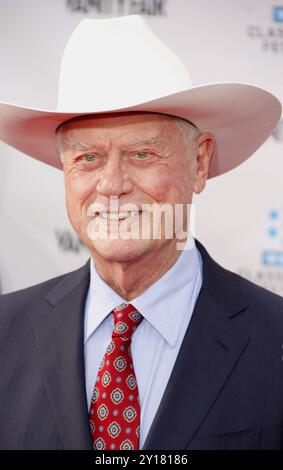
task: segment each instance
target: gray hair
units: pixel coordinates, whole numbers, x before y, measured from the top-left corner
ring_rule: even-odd
[[[185,146],[191,147],[189,148],[194,151],[196,145],[197,139],[201,132],[194,123],[191,122],[182,118],[172,116],[176,124],[176,125],[181,131],[183,135],[184,141]]]

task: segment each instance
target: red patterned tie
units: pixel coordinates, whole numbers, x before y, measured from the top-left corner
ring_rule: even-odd
[[[114,327],[112,335],[112,339],[106,350],[106,352],[100,365],[93,394],[90,411],[89,420],[92,436],[93,448],[97,450],[139,450],[140,419],[140,409],[137,384],[132,359],[130,347],[132,335],[143,318],[139,312],[130,304],[122,304],[113,309],[114,321]]]

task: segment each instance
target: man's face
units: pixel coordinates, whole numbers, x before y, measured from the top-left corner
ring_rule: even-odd
[[[182,128],[169,116],[150,113],[121,113],[116,115],[90,116],[66,122],[58,133],[58,146],[62,157],[65,180],[66,204],[69,218],[74,229],[94,257],[98,256],[108,261],[127,262],[146,256],[150,259],[158,251],[176,245],[176,226],[170,240],[165,235],[164,217],[161,218],[161,237],[143,236],[156,221],[147,208],[168,205],[174,210],[176,204],[191,204],[193,192],[199,192],[203,189],[207,175],[210,156],[206,139],[200,136],[194,146],[188,144]],[[92,235],[101,228],[108,236],[97,238]],[[111,215],[106,213],[115,206],[122,219],[117,221],[117,212]],[[116,239],[109,237],[110,233],[114,230],[120,234]],[[125,237],[124,233],[131,231],[132,237]],[[183,213],[186,219],[186,209]]]

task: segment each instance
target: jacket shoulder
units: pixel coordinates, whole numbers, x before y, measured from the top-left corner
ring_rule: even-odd
[[[237,274],[233,273],[241,287],[243,294],[248,298],[256,303],[265,302],[269,305],[279,306],[283,307],[283,297],[273,292],[268,290],[265,288],[260,286]]]
[[[243,296],[246,300],[251,312],[254,312],[255,316],[260,323],[263,321],[270,325],[279,325],[282,330],[283,326],[283,297],[262,287],[235,273],[230,272],[237,283]]]
[[[208,253],[204,247],[197,241],[197,248],[199,249],[203,263],[203,280],[209,290],[216,301],[221,303],[225,306],[231,308],[231,304],[242,306],[248,307],[249,317],[256,323],[267,322],[269,325],[274,324],[280,324],[281,328],[283,327],[283,297],[268,290],[248,280],[217,263]]]
[[[51,291],[58,286],[71,285],[81,278],[83,274],[88,273],[88,266],[89,260],[85,265],[80,268],[47,280],[23,289],[0,295],[0,321],[4,319],[8,314],[9,320],[18,313],[25,313],[33,305],[40,301]]]

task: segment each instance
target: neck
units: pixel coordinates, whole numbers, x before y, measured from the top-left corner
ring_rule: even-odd
[[[171,268],[181,254],[181,250],[176,250],[176,241],[172,240],[170,244],[162,247],[158,250],[148,253],[140,258],[125,262],[120,262],[105,260],[96,253],[91,254],[94,259],[97,271],[101,278],[115,291],[124,299],[128,302],[140,295],[146,290],[164,274]]]

